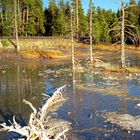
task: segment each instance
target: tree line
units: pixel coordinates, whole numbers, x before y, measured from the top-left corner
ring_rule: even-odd
[[[60,0],[56,2],[56,0],[48,0],[49,4],[47,8],[43,7],[43,0],[16,0],[16,9],[15,8],[14,0],[0,0],[0,36],[15,36],[16,32],[15,25],[15,15],[16,17],[17,27],[19,37],[20,36],[55,36],[70,37],[71,33],[71,22],[72,22],[74,34],[75,37],[86,37],[90,36],[90,27],[92,30],[92,35],[93,39],[96,44],[103,43],[113,43],[117,42],[121,40],[121,32],[122,8],[115,12],[111,10],[106,10],[99,7],[95,7],[94,3],[91,1],[89,1],[89,10],[85,14],[81,0]],[[125,40],[134,42],[133,41],[140,33],[140,0],[137,4],[135,0],[130,0],[130,3],[124,4],[125,14],[125,23],[124,21],[125,27]],[[92,9],[92,19],[91,18],[91,7]],[[92,27],[91,24],[90,20],[92,20]],[[14,13],[15,9],[16,11],[16,15]]]

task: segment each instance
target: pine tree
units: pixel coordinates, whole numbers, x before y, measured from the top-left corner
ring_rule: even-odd
[[[59,6],[60,5],[59,11],[56,19],[55,30],[55,35],[60,35],[58,36],[62,35],[60,36],[66,36],[70,31],[70,27],[69,26],[70,22],[69,19],[70,15],[69,14],[71,13],[67,13],[68,11],[66,10],[71,10],[67,8],[69,8],[68,4],[69,3],[65,4],[64,0],[60,0]]]
[[[96,18],[94,18],[93,29],[93,33],[94,39],[96,44],[99,44],[100,43],[101,33],[102,32],[101,29],[101,25],[98,19]]]
[[[55,35],[61,35],[62,36],[67,35],[68,31],[68,23],[66,19],[65,13],[61,10],[60,9],[59,14],[56,19],[55,30]]]
[[[101,25],[101,35],[100,42],[104,44],[109,43],[110,43],[110,38],[109,31],[109,27],[107,21],[104,19],[103,18]]]
[[[137,10],[137,15],[138,27],[138,33],[140,36],[140,0],[138,1]]]
[[[130,5],[128,5],[129,9],[128,7],[128,20],[131,22],[129,23],[134,23],[132,24],[137,25],[137,9],[135,0],[130,0]]]
[[[44,22],[43,7],[42,0],[17,0],[17,5],[16,3],[17,11],[17,23],[19,35],[32,35],[43,34],[44,30]],[[2,28],[2,35],[7,35],[14,36],[15,34],[14,15],[13,13],[14,9],[14,5],[13,1],[5,0],[3,0],[2,3],[2,7],[3,9],[1,14],[2,20],[1,18],[2,22],[1,26]]]
[[[102,9],[99,7],[97,7],[96,15],[95,15],[94,30],[93,29],[95,37],[95,42],[98,43],[108,43],[110,42],[110,38],[109,31],[110,30],[109,27],[109,23],[107,21],[108,17],[107,19],[107,12],[103,9]]]
[[[121,28],[119,26],[119,20],[117,16],[117,13],[113,12],[111,15],[111,20],[109,26],[110,30],[109,35],[110,33],[111,43],[115,43],[119,41],[117,40],[120,40],[120,32]]]
[[[2,25],[1,23],[2,31],[2,35],[8,36],[12,36],[15,35],[14,24],[14,14],[12,14],[14,10],[14,3],[11,1],[7,0],[3,0],[1,4],[2,4],[2,14],[1,12],[2,16]]]
[[[78,3],[78,10],[79,24],[79,36],[85,36],[85,35],[87,32],[87,25],[88,25],[85,14],[84,15],[84,11],[82,5],[81,0],[79,0]]]
[[[47,17],[48,15],[47,19],[47,23],[49,27],[50,31],[49,30],[50,33],[49,34],[54,36],[55,34],[55,30],[56,20],[58,13],[58,7],[55,0],[50,0],[49,3],[48,12]]]
[[[81,0],[72,0],[72,4],[73,8],[71,8],[75,10],[73,10],[74,20],[74,26],[75,32],[77,37],[81,36],[85,36],[85,35],[87,32],[87,27],[88,25],[86,17],[84,13],[84,10],[83,9]]]
[[[25,6],[23,7],[27,7],[26,16],[25,14],[26,18],[25,22],[26,24],[26,29],[25,29],[28,35],[32,35],[43,34],[45,30],[44,29],[44,25],[43,10],[43,5],[41,0],[24,0],[24,2]]]

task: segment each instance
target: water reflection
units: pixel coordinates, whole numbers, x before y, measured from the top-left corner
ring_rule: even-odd
[[[75,132],[81,136],[82,136],[89,140],[92,139],[114,139],[118,138],[123,140],[126,139],[138,139],[139,135],[139,134],[133,132],[133,134],[129,134],[124,131],[122,131],[115,126],[114,125],[105,123],[104,119],[100,117],[100,114],[107,111],[117,111],[123,113],[129,113],[135,115],[136,115],[140,114],[140,111],[136,106],[140,99],[140,95],[135,96],[132,92],[133,96],[130,96],[130,91],[126,88],[128,88],[128,83],[129,81],[133,81],[133,77],[135,80],[135,75],[131,76],[130,77],[124,74],[118,74],[95,71],[89,71],[82,73],[77,72],[73,71],[72,83],[73,87],[72,95],[69,96],[70,100],[70,104],[68,109],[67,106],[65,109],[60,111],[69,110],[70,112],[70,107],[72,112],[68,114],[67,118],[63,113],[64,117],[65,118],[70,119],[73,123],[73,127],[75,128],[74,132]],[[129,87],[133,88],[133,92],[135,92],[135,87],[129,84]],[[138,79],[140,75],[136,78]],[[131,109],[130,107],[131,104]]]
[[[73,130],[81,139],[89,140],[96,139],[118,139],[122,140],[126,139],[130,140],[133,139],[138,140],[140,135],[137,133],[130,134],[119,129],[114,125],[105,122],[105,121],[100,114],[107,111],[116,111],[124,113],[129,113],[133,115],[140,115],[140,108],[136,107],[136,104],[140,102],[140,93],[139,95],[140,87],[140,75],[136,74],[125,74],[104,72],[99,70],[92,70],[88,69],[84,72],[72,71],[68,65],[60,64],[62,65],[49,65],[45,64],[32,68],[28,66],[23,64],[18,63],[16,64],[11,64],[4,68],[0,70],[0,106],[1,112],[8,112],[9,109],[13,115],[22,114],[26,121],[27,120],[31,111],[29,107],[22,102],[24,98],[32,102],[37,109],[41,105],[42,101],[42,93],[51,95],[55,89],[66,84],[67,86],[67,91],[64,96],[69,100],[62,106],[58,112],[58,117],[68,120],[72,122]],[[0,121],[3,121],[2,115],[1,113]]]
[[[32,74],[29,74],[33,72],[33,70],[27,69],[23,66],[25,65],[15,64],[14,65],[10,65],[6,67],[1,70],[0,71],[0,108],[4,110],[5,111],[8,109],[12,110],[14,114],[16,114],[20,113],[24,115],[27,117],[29,115],[30,111],[31,110],[27,108],[29,107],[24,106],[22,101],[25,97],[28,100],[32,100],[33,96],[39,96],[35,94],[37,93],[33,91],[32,87],[33,83],[35,87],[36,85],[36,80],[35,82]],[[37,103],[39,104],[41,98],[38,98],[38,99]],[[28,110],[25,112],[26,108]],[[23,113],[24,111],[24,114]]]

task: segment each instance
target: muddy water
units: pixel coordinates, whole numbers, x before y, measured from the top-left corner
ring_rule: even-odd
[[[140,101],[140,75],[136,74],[121,74],[105,72],[98,70],[92,70],[88,69],[84,72],[72,72],[69,64],[58,63],[54,61],[48,63],[48,62],[40,60],[29,62],[6,62],[7,64],[0,71],[0,122],[4,121],[2,115],[6,119],[13,115],[22,116],[23,119],[27,121],[29,117],[31,111],[29,107],[22,102],[23,99],[26,99],[33,103],[36,108],[40,107],[43,100],[42,93],[51,95],[57,88],[66,84],[67,88],[64,95],[67,100],[67,102],[58,110],[57,114],[58,118],[69,120],[72,124],[72,132],[74,132],[79,140],[97,140],[101,139],[112,140],[116,139],[119,140],[138,140],[140,136],[140,132],[130,132],[122,130],[116,126],[106,122],[101,116],[102,113],[116,111],[116,112],[127,113],[134,115],[140,115],[140,108],[136,106]],[[4,133],[0,133],[0,140],[6,139]]]

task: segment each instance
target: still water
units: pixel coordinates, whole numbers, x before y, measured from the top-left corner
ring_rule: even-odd
[[[76,135],[79,140],[120,140],[138,140],[140,137],[140,132],[132,132],[124,131],[119,128],[115,125],[106,122],[101,116],[102,113],[115,111],[116,112],[127,113],[133,115],[140,115],[140,108],[136,106],[140,101],[140,74],[125,74],[104,72],[98,69],[94,70],[87,69],[86,71],[80,72],[75,72],[71,71],[70,65],[61,63],[53,62],[49,63],[41,60],[31,62],[25,62],[7,63],[0,71],[0,122],[4,121],[3,117],[13,115],[22,116],[23,119],[27,121],[31,112],[30,106],[24,104],[21,100],[25,99],[33,103],[33,104],[37,109],[41,106],[43,99],[42,94],[47,94],[51,95],[56,89],[63,85],[67,85],[66,90],[63,97],[67,98],[67,102],[58,110],[57,114],[58,118],[61,118],[70,121],[72,124],[72,132]],[[4,133],[0,133],[0,140],[3,140],[7,138]]]

